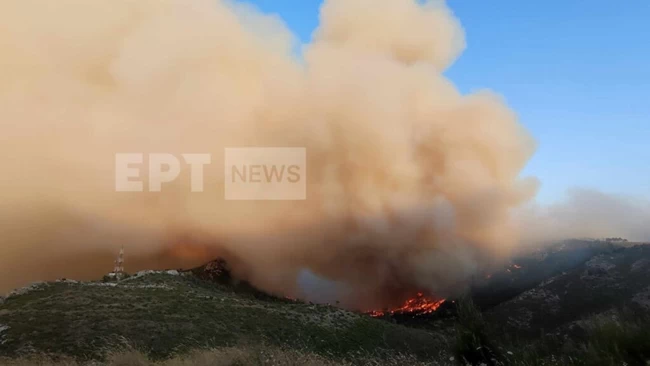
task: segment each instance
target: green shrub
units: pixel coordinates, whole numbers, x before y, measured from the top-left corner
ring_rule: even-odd
[[[470,297],[461,298],[457,303],[457,321],[455,329],[456,335],[454,350],[455,355],[462,364],[468,363],[472,365],[477,365],[481,364],[490,365],[496,365],[498,360],[497,349],[491,340],[488,329],[488,326],[480,310],[474,304]]]
[[[633,314],[619,313],[619,315],[608,318],[600,317],[585,325],[588,336],[588,342],[584,348],[584,358],[591,365],[617,365],[625,363],[632,365],[637,364],[644,365],[650,358],[650,320],[646,317],[638,317]]]

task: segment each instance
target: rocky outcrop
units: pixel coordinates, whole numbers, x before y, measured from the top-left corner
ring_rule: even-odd
[[[223,258],[219,258],[215,260],[208,263],[203,266],[190,270],[194,275],[200,278],[207,280],[224,284],[232,284],[234,279],[230,268],[227,262]]]

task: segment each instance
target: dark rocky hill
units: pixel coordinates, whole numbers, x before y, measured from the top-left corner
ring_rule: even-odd
[[[559,327],[566,326],[585,318],[598,314],[606,313],[616,309],[626,309],[631,312],[642,314],[650,312],[650,245],[641,245],[628,248],[621,247],[591,257],[583,263],[572,268],[568,268],[557,274],[548,277],[540,284],[519,294],[515,297],[496,306],[487,312],[488,316],[503,325],[507,331],[528,335],[538,335],[540,330],[551,331]]]

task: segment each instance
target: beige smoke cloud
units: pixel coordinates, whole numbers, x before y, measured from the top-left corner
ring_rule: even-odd
[[[295,55],[295,38],[277,17],[265,15],[246,5],[204,0],[23,0],[0,2],[0,153],[4,158],[0,192],[0,288],[5,289],[35,280],[77,275],[98,276],[110,270],[110,257],[121,244],[140,266],[181,265],[186,255],[196,263],[223,252],[235,260],[237,270],[265,289],[297,294],[296,275],[305,268],[355,290],[345,304],[353,308],[386,303],[387,294],[399,295],[419,288],[444,296],[462,284],[481,266],[482,258],[506,257],[518,240],[512,211],[534,196],[536,180],[519,178],[536,145],[498,95],[485,91],[464,97],[442,73],[464,49],[463,30],[444,3],[389,0],[327,0],[322,9],[320,26],[300,57]],[[294,146],[308,148],[308,200],[292,202],[236,202],[223,200],[223,148],[239,146]],[[117,193],[114,189],[115,153],[210,153],[214,164],[205,172],[206,192],[190,193],[188,166],[177,181],[164,185],[162,193]]]

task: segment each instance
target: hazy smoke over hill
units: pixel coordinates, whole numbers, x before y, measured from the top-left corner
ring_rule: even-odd
[[[521,232],[521,240],[532,243],[578,237],[593,238],[623,237],[630,240],[643,242],[650,241],[650,202],[643,198],[637,198],[611,195],[587,189],[573,189],[568,192],[568,198],[562,202],[545,206],[535,205],[529,205],[522,208],[518,213],[518,226]]]
[[[499,97],[486,91],[463,97],[442,74],[464,48],[462,28],[443,3],[394,0],[326,0],[314,40],[297,57],[294,37],[276,17],[263,15],[244,5],[204,0],[22,0],[0,2],[0,153],[4,157],[0,191],[0,289],[39,279],[80,275],[100,275],[111,268],[111,258],[121,244],[127,247],[127,266],[194,264],[218,255],[227,255],[240,273],[266,289],[299,295],[297,284],[324,277],[350,290],[343,300],[349,306],[374,306],[419,288],[444,296],[464,283],[483,263],[506,256],[517,242],[516,222],[511,211],[534,196],[537,181],[520,179],[520,172],[534,152],[534,143]],[[223,200],[223,148],[241,146],[306,146],[308,154],[308,199],[304,201],[250,202]],[[165,185],[161,193],[115,193],[114,153],[211,153],[213,162],[205,171],[205,193],[190,193],[189,166],[185,166],[180,179]]]

